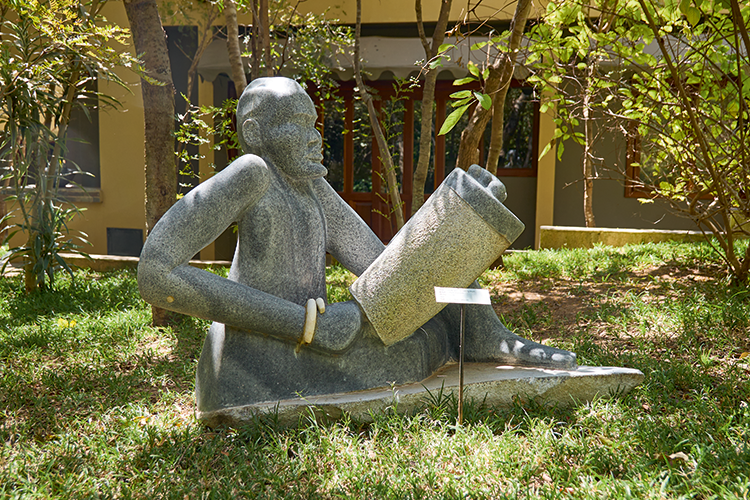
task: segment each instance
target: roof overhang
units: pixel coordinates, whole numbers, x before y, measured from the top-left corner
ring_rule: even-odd
[[[425,59],[425,53],[419,38],[361,37],[360,48],[364,78],[371,80],[377,80],[385,76],[400,78],[420,75]],[[471,45],[486,38],[465,38],[457,41],[455,37],[444,41],[455,46],[446,52],[450,59],[444,61],[440,70],[445,75],[444,71],[454,78],[461,78],[468,74],[466,66],[470,60],[480,67],[488,60],[492,60],[497,52],[494,48],[487,52],[480,50],[470,51]],[[198,72],[205,80],[212,81],[221,73],[231,74],[225,39],[217,39],[212,42],[205,51],[198,65]],[[329,56],[330,66],[340,80],[347,81],[353,78],[353,50],[342,50]],[[524,77],[525,73],[521,68],[516,67],[516,77]],[[246,72],[250,66],[250,58],[243,58]],[[290,76],[294,69],[290,69],[286,76]]]

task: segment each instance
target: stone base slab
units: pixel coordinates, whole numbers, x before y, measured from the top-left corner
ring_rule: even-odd
[[[484,401],[487,405],[495,407],[510,407],[515,399],[526,401],[533,400],[543,404],[565,407],[592,400],[599,397],[611,397],[626,393],[642,382],[644,375],[639,370],[627,368],[582,366],[575,370],[556,370],[502,366],[491,363],[466,363],[464,367],[464,400]],[[452,363],[445,366],[429,378],[419,383],[362,391],[305,397],[228,408],[207,412],[196,412],[197,418],[208,426],[236,426],[252,421],[260,415],[278,413],[278,420],[283,425],[296,425],[301,417],[313,410],[317,416],[335,420],[345,413],[360,421],[371,421],[373,414],[393,408],[402,413],[413,412],[442,391],[443,395],[454,394],[458,397],[458,364]]]

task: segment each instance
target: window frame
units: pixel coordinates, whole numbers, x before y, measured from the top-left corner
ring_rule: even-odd
[[[346,134],[344,140],[343,163],[343,190],[337,192],[365,220],[383,241],[388,241],[395,233],[393,222],[382,215],[389,209],[380,194],[383,186],[381,175],[382,163],[379,159],[377,141],[373,136],[371,145],[372,165],[371,170],[372,190],[368,192],[354,192],[354,155],[353,134]],[[404,159],[401,186],[404,216],[407,220],[411,215],[414,161],[415,134],[405,134],[404,139]],[[480,88],[478,82],[460,86],[453,86],[453,80],[438,80],[435,92],[435,129],[432,133],[436,135],[449,112],[450,94],[462,90],[476,90]],[[538,173],[538,151],[540,112],[538,100],[532,101],[534,121],[532,129],[532,168],[498,169],[497,177],[536,177]],[[345,130],[353,130],[354,120],[355,81],[340,81],[337,93],[344,102]],[[445,177],[446,165],[446,136],[434,135],[434,161],[433,190],[437,188]],[[421,101],[423,89],[422,85],[409,90],[404,103],[404,130],[414,130],[414,113],[415,101]],[[367,86],[375,90],[379,98],[375,100],[376,110],[380,111],[381,103],[395,94],[392,80],[378,80],[366,82]],[[324,116],[320,103],[316,102],[319,129],[324,134]],[[515,79],[511,81],[511,87],[523,87],[525,82]],[[480,163],[484,163],[484,146],[481,150]],[[429,193],[425,193],[425,198],[429,197]]]

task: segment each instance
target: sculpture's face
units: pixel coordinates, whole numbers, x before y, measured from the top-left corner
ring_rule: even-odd
[[[322,150],[322,138],[315,126],[317,118],[317,114],[312,102],[306,93],[301,92],[283,98],[280,102],[274,117],[269,120],[269,126],[261,132],[267,142],[267,150],[271,155],[276,166],[286,174],[294,178],[315,178],[327,175],[327,170],[322,164],[323,157]]]

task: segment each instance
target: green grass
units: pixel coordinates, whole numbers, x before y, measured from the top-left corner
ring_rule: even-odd
[[[480,281],[492,291],[497,310],[509,325],[527,336],[576,351],[584,364],[632,366],[645,372],[645,383],[627,395],[565,410],[518,402],[511,408],[490,408],[474,400],[466,405],[464,427],[456,428],[456,400],[434,393],[416,415],[404,416],[392,411],[375,415],[372,424],[350,420],[324,424],[311,415],[293,429],[280,428],[270,416],[241,429],[211,431],[194,420],[194,373],[207,323],[189,317],[173,328],[150,328],[150,308],[139,299],[133,272],[99,274],[79,271],[75,283],[62,276],[57,292],[25,296],[20,278],[0,278],[0,497],[43,498],[577,498],[748,498],[750,491],[750,357],[741,357],[750,350],[750,290],[729,284],[722,265],[706,245],[662,244],[612,248],[517,253],[506,258],[506,269],[487,272]],[[329,300],[347,300],[352,275],[337,266],[329,269]]]

